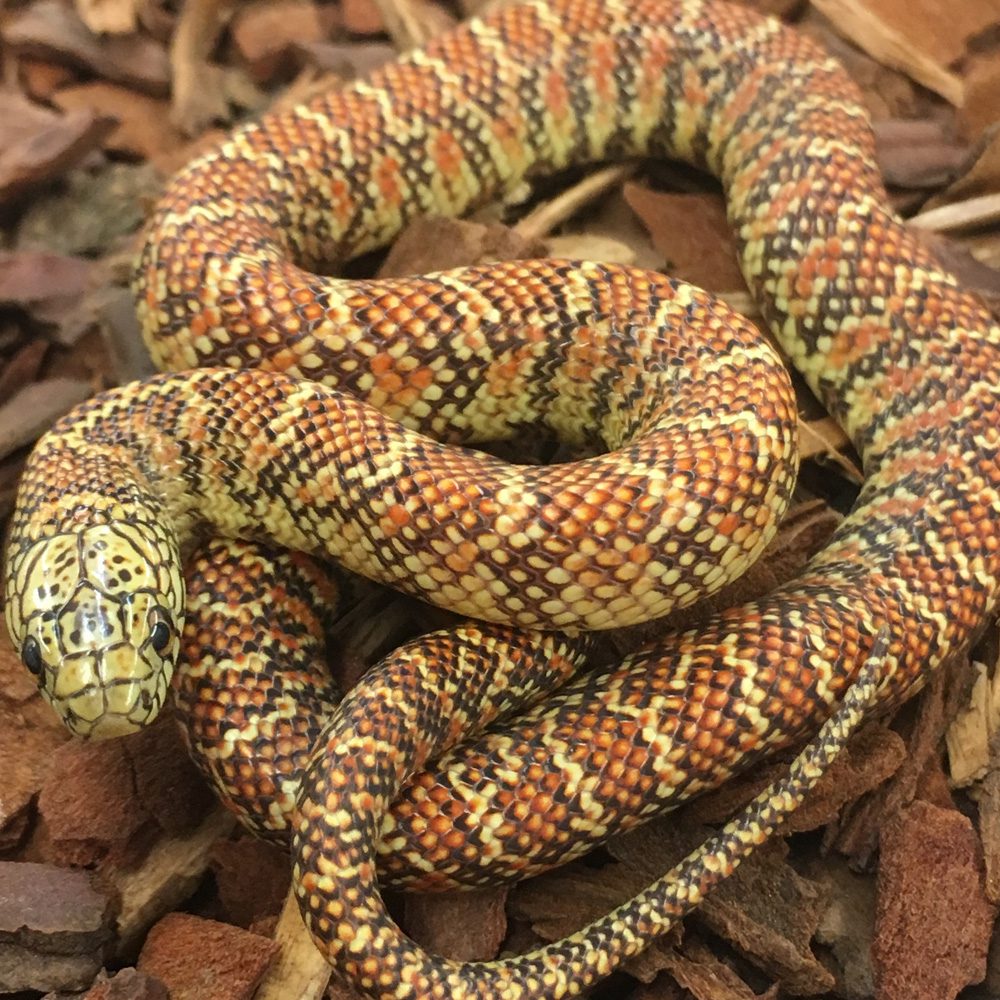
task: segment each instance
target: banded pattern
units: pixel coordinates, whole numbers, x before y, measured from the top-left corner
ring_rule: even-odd
[[[603,627],[657,614],[719,582],[710,549],[727,572],[759,552],[790,486],[788,388],[761,391],[740,365],[771,371],[774,359],[742,336],[746,326],[688,288],[625,269],[525,263],[397,282],[343,283],[307,271],[383,243],[418,212],[463,210],[535,173],[580,161],[638,153],[681,156],[721,178],[745,276],[776,337],[862,452],[867,479],[856,509],[801,577],[765,600],[727,611],[697,630],[668,637],[606,674],[573,680],[518,719],[451,751],[404,789],[382,831],[379,864],[390,880],[415,886],[477,883],[521,875],[570,858],[817,727],[843,695],[881,629],[890,633],[879,702],[894,705],[975,635],[996,605],[1000,536],[1000,328],[889,210],[878,174],[869,125],[856,90],[833,60],[780,24],[713,0],[554,0],[515,6],[454,33],[362,83],[244,130],[178,176],[153,220],[135,281],[144,331],[161,365],[253,364],[272,373],[199,372],[128,387],[85,407],[42,442],[24,481],[13,533],[8,610],[12,633],[70,725],[104,734],[137,726],[144,712],[102,692],[129,689],[156,710],[177,649],[171,633],[142,684],[95,652],[113,643],[146,651],[160,645],[163,606],[178,626],[176,554],[202,517],[226,533],[260,532],[298,548],[327,548],[355,567],[470,613],[527,624]],[[543,491],[533,477],[514,497],[511,520],[486,526],[484,537],[522,539],[522,546],[462,549],[481,511],[463,506],[464,488],[507,486],[490,459],[437,449],[419,431],[466,443],[478,433],[520,427],[541,415],[574,443],[599,438],[619,450],[575,467],[584,485]],[[673,519],[692,545],[637,595],[627,553],[647,543],[628,524],[644,500],[621,491],[661,476],[661,422],[693,414],[697,444],[663,480],[679,493],[643,526],[655,532]],[[156,607],[131,619],[120,576],[107,558],[99,568],[62,540],[96,503],[99,520],[139,524],[138,552],[167,533]],[[718,387],[668,413],[657,395],[686,380],[672,360],[650,365],[638,351],[683,335],[645,325],[702,312],[711,339],[736,349],[716,363],[692,345],[677,353],[716,373]],[[572,567],[532,563],[555,553],[522,525],[556,496],[578,497],[548,518],[618,554]],[[386,995],[405,995],[426,969],[358,934],[348,948]],[[337,904],[310,893],[307,908],[317,938],[336,951]],[[744,498],[732,486],[758,464],[783,471]],[[299,834],[302,871],[324,855],[309,819]],[[343,501],[324,494],[330,459],[343,446]],[[714,425],[707,419],[741,387],[748,405]],[[377,417],[329,385],[376,403],[389,417]],[[494,566],[501,550],[509,561],[482,580],[467,567]],[[331,424],[313,412],[319,398],[341,415]],[[410,465],[420,457],[445,474],[436,480]],[[686,522],[698,511],[716,519],[710,530]],[[516,568],[525,575],[523,595],[507,592]],[[458,504],[451,536],[435,526]],[[524,836],[525,809],[538,817],[533,837]],[[295,382],[300,375],[326,379],[328,388]],[[495,419],[493,396],[515,413]],[[299,489],[311,467],[321,484]],[[497,326],[513,312],[510,340]],[[405,567],[421,551],[435,562]],[[439,964],[438,990],[454,971]],[[561,955],[571,976],[577,954]]]
[[[156,713],[166,694],[183,610],[178,554],[207,530],[228,537],[262,537],[295,550],[326,553],[346,568],[464,614],[526,626],[607,628],[661,616],[712,592],[745,570],[771,538],[790,497],[796,469],[794,399],[786,371],[752,326],[704,291],[646,272],[608,265],[515,262],[421,279],[422,289],[464,289],[467,312],[452,343],[430,327],[398,363],[411,374],[414,357],[445,386],[458,382],[453,420],[469,436],[500,439],[541,420],[568,442],[602,441],[612,451],[553,466],[514,466],[482,453],[441,444],[336,388],[276,372],[209,368],[159,377],[104,393],[74,409],[40,440],[21,481],[8,558],[8,624],[13,637],[31,635],[43,691],[71,729],[86,735],[118,735]],[[154,617],[136,617],[128,579],[113,559],[72,558],[83,511],[92,509],[94,545],[143,553],[163,552],[148,576],[168,577],[150,614],[170,628],[165,649],[149,649]],[[510,307],[523,340],[483,323],[491,298]],[[404,340],[398,338],[369,351],[372,370],[387,371]],[[444,431],[415,401],[412,424]],[[109,703],[111,690],[142,693],[131,704]],[[528,378],[548,382],[526,399],[520,389]],[[379,285],[362,282],[359,300]],[[370,320],[383,304],[360,310]],[[46,624],[60,621],[55,639]]]

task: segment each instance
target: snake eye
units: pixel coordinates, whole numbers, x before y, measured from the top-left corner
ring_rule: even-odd
[[[28,636],[22,645],[21,654],[22,661],[27,669],[36,677],[41,675],[43,668],[43,663],[41,647],[37,639],[32,636]]]
[[[171,638],[171,630],[169,624],[165,621],[161,619],[154,624],[150,636],[150,641],[154,650],[161,653],[167,648]]]

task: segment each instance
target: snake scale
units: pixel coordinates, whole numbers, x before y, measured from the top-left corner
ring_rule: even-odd
[[[20,489],[7,556],[7,623],[23,659],[70,728],[87,736],[119,735],[149,722],[164,702],[181,641],[184,599],[181,558],[204,533],[256,537],[333,556],[349,568],[474,617],[529,628],[604,629],[656,617],[720,587],[759,555],[785,509],[795,475],[793,395],[775,355],[745,321],[701,291],[656,275],[608,265],[524,261],[393,281],[340,281],[313,272],[384,244],[417,214],[461,212],[536,175],[581,162],[641,154],[684,158],[721,179],[744,276],[777,340],[857,446],[867,476],[855,509],[804,573],[763,600],[726,611],[693,630],[668,635],[610,670],[570,680],[527,712],[453,748],[404,786],[380,828],[379,879],[400,886],[476,885],[533,873],[577,855],[816,729],[842,698],[881,633],[879,705],[894,706],[979,632],[996,604],[999,536],[1000,328],[888,208],[860,95],[837,64],[812,43],[774,21],[714,0],[554,0],[511,7],[457,30],[362,82],[246,127],[175,178],[150,224],[135,280],[140,322],[159,366],[194,370],[112,390],[74,410],[37,444]],[[358,888],[372,879],[364,862],[338,888],[328,858],[344,828],[343,771],[326,770],[339,748],[321,745],[306,776],[293,848],[301,904],[315,938],[368,992],[384,996],[528,996],[574,993],[632,947],[619,913],[590,950],[550,951],[542,970],[440,964],[370,922]],[[521,636],[499,624],[416,649],[418,670],[455,651],[481,665],[573,654],[540,631]],[[569,443],[608,451],[553,468],[517,467],[454,445],[512,436],[541,421]],[[374,709],[356,732],[361,758],[393,763]],[[379,771],[353,792],[370,805],[396,778]],[[218,642],[246,659],[249,640],[236,624]],[[445,730],[452,724],[425,695],[417,699]],[[624,916],[653,924],[647,898]]]

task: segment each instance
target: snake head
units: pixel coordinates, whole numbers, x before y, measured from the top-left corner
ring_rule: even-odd
[[[184,591],[175,558],[163,560],[163,535],[146,525],[101,523],[73,532],[62,532],[19,545],[14,537],[8,555],[6,614],[9,631],[27,669],[37,678],[40,690],[72,733],[87,738],[104,738],[129,734],[153,721],[164,703],[179,650]]]

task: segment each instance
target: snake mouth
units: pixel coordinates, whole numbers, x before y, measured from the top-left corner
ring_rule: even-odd
[[[41,686],[43,694],[70,732],[83,739],[97,740],[127,735],[144,728],[155,720],[164,701],[172,671],[162,663],[150,663],[141,650],[127,644],[120,644],[93,654],[79,654],[65,658],[55,670],[47,671]]]
[[[145,728],[146,723],[137,722],[127,716],[115,715],[104,713],[93,720],[77,713],[71,705],[53,705],[65,726],[75,737],[85,741],[98,741],[130,735]]]

